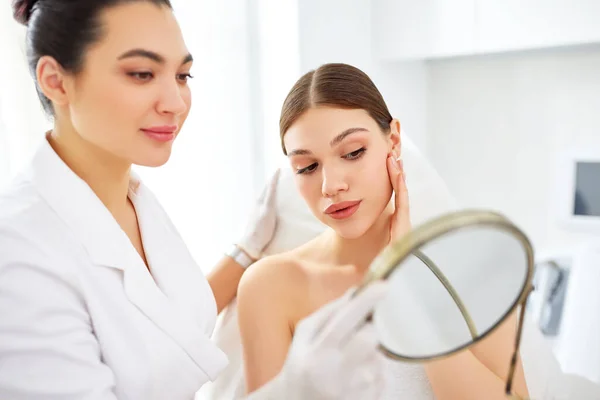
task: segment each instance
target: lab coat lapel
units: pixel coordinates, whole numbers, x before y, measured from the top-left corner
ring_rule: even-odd
[[[183,243],[174,231],[152,195],[142,184],[132,199],[136,209],[146,257],[154,278],[149,274],[145,265],[134,249],[130,255],[132,265],[125,270],[125,290],[131,301],[151,320],[178,343],[203,371],[213,380],[228,362],[226,356],[209,338],[214,322],[216,311],[210,288],[204,291],[209,295],[201,304],[207,308],[201,312],[202,318],[197,318],[182,304],[177,304],[178,291],[185,292],[193,291],[197,293],[202,291],[202,281],[195,280],[187,271],[198,267],[188,255]]]
[[[74,239],[82,245],[91,259],[92,263],[122,270],[126,268],[128,261],[128,249],[131,245],[129,240],[112,215],[88,185],[67,166],[55,152],[45,139],[32,160],[31,178],[42,197],[74,234]]]
[[[131,302],[155,324],[175,341],[191,358],[200,369],[213,381],[226,365],[228,361],[225,355],[209,338],[201,328],[199,324],[194,321],[180,309],[175,307],[172,303],[158,287],[148,272],[144,270],[147,268],[138,256],[139,261],[131,259],[131,264],[124,271],[124,286],[126,294]]]
[[[72,171],[57,155],[45,139],[33,159],[31,176],[41,195],[73,233],[75,238],[85,249],[93,264],[102,267],[114,268],[123,271],[124,291],[131,302],[155,324],[181,347],[210,379],[214,381],[219,371],[228,363],[225,354],[212,343],[203,329],[202,321],[193,321],[191,316],[175,305],[159,288],[126,234],[108,210],[87,184]],[[173,235],[165,231],[166,227],[160,206],[147,196],[139,196],[136,206],[136,213],[139,206],[143,242],[150,264],[155,265],[158,272],[179,274],[181,270],[177,266],[180,249],[172,247]],[[141,186],[137,178],[132,181],[132,191]],[[169,259],[170,255],[173,262],[169,265],[164,261]],[[173,265],[172,271],[163,271]],[[185,281],[185,277],[178,277],[179,281]],[[176,285],[178,281],[173,281],[172,286]],[[193,285],[193,281],[186,284]]]

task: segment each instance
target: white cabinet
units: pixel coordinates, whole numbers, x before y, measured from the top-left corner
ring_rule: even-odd
[[[592,43],[600,41],[600,0],[476,0],[476,12],[475,47],[477,53],[483,53],[532,49],[554,47]]]
[[[372,0],[372,37],[375,54],[379,59],[420,59],[434,57],[446,57],[472,53],[474,49],[474,34],[475,22],[474,18],[475,0]]]
[[[556,47],[595,43],[600,43],[600,0],[378,0],[372,0],[372,39],[375,56],[380,59],[395,60],[426,59]]]

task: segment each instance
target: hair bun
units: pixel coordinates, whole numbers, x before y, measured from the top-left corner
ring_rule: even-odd
[[[13,16],[16,21],[26,26],[28,25],[34,5],[36,4],[38,0],[12,0]]]

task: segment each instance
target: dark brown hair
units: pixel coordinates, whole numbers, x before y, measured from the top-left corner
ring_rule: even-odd
[[[121,4],[137,1],[146,1],[161,6],[172,8],[169,0],[12,0],[13,14],[16,21],[27,26],[27,55],[30,71],[35,81],[37,64],[40,58],[47,55],[53,57],[67,72],[78,73],[82,69],[87,48],[102,38],[102,28],[99,16],[102,11]],[[36,84],[37,92],[45,111],[49,114],[53,113],[52,105]]]
[[[348,109],[363,109],[372,117],[383,132],[388,133],[390,129],[390,124],[393,119],[381,94],[368,75],[359,69],[348,64],[336,63],[329,63],[322,66],[303,75],[295,84],[290,91],[283,104],[280,119],[280,134],[281,144],[284,154],[287,154],[284,143],[284,137],[289,128],[293,125],[298,118],[309,109],[320,106],[325,106]]]

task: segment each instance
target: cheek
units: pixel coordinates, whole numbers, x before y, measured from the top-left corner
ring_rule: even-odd
[[[387,204],[392,192],[392,187],[387,168],[387,152],[383,151],[378,151],[377,154],[371,154],[369,162],[365,163],[362,173],[363,179],[365,179],[365,186],[373,196],[380,199]]]
[[[318,209],[321,197],[321,182],[318,176],[313,175],[311,176],[305,176],[295,175],[295,180],[297,189],[307,205],[313,210]]]
[[[76,104],[76,112],[80,119],[86,119],[82,122],[89,128],[81,131],[90,131],[100,128],[103,136],[122,135],[130,130],[132,125],[139,122],[151,103],[149,99],[154,97],[141,88],[125,84],[116,78],[104,80],[100,85],[95,82],[82,89],[80,99]]]
[[[139,140],[140,136],[139,130],[146,122],[149,111],[153,106],[152,100],[157,96],[146,88],[124,83],[119,77],[111,76],[101,80],[90,80],[84,85],[79,86],[75,100],[71,105],[71,120],[78,133],[87,141],[109,152],[124,158],[132,158],[132,154],[140,151]]]
[[[182,119],[179,121],[181,126],[189,114],[192,104],[192,95],[189,86],[185,86],[182,88],[181,95],[183,100],[186,105],[186,110],[184,114],[182,115]]]

